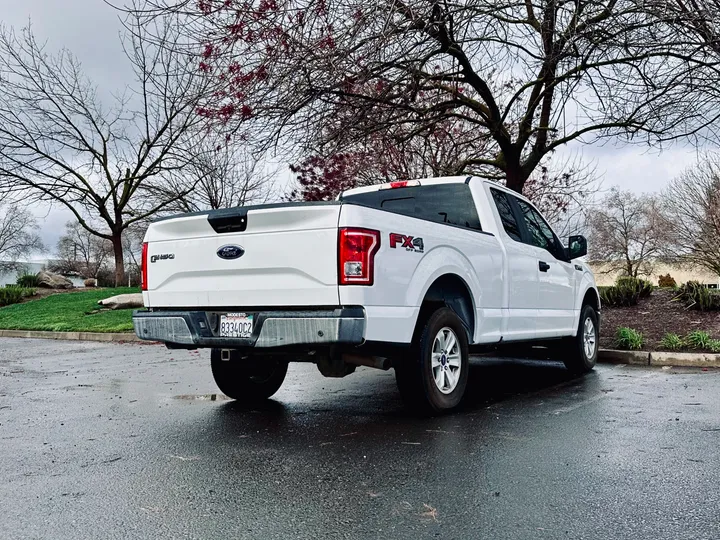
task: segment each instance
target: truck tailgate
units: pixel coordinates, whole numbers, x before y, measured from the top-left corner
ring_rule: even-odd
[[[144,296],[147,307],[216,308],[290,306],[339,306],[337,278],[337,227],[341,205],[337,204],[301,204],[288,203],[225,210],[184,216],[154,223],[149,227],[145,240],[148,244],[148,289]],[[218,252],[224,247],[229,247],[222,258]]]

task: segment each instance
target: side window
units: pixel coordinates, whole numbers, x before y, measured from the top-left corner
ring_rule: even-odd
[[[556,259],[564,259],[566,258],[555,235],[547,223],[542,217],[539,212],[523,200],[517,199],[517,202],[524,216],[526,226],[530,235],[531,243],[536,246],[548,250]]]
[[[503,227],[508,235],[514,240],[520,242],[522,241],[520,231],[514,214],[511,207],[507,194],[499,190],[491,189],[491,192],[501,219]]]
[[[450,184],[441,184],[417,188],[416,203],[416,217],[439,223],[445,223],[469,229],[482,231],[482,229],[469,186],[464,183],[454,183]]]

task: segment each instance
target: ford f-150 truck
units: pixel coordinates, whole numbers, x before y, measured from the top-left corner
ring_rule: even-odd
[[[314,362],[324,376],[348,376],[358,365],[395,370],[398,387],[406,401],[432,411],[448,410],[458,405],[467,387],[469,352],[499,343],[526,342],[556,347],[567,368],[579,374],[594,368],[598,350],[600,302],[592,271],[578,259],[587,253],[587,239],[573,235],[565,247],[540,213],[527,199],[493,182],[473,177],[451,177],[396,182],[348,190],[331,202],[267,204],[188,214],[156,221],[148,229],[143,246],[142,287],[145,309],[133,313],[135,331],[141,339],[164,342],[169,348],[211,348],[211,368],[219,389],[231,398],[242,400],[267,399],[281,387],[290,361]]]

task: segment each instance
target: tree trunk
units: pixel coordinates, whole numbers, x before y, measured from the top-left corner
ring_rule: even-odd
[[[125,282],[125,273],[124,256],[122,240],[122,232],[114,233],[112,239],[115,263],[115,287],[123,286]]]
[[[522,166],[518,163],[508,163],[506,169],[506,187],[520,194],[522,194],[524,186],[528,177],[523,170]]]

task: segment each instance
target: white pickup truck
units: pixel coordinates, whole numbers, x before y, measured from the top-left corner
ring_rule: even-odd
[[[397,182],[349,190],[332,202],[270,204],[188,214],[156,221],[148,229],[143,247],[142,284],[145,309],[133,315],[135,331],[141,339],[164,342],[170,348],[210,348],[212,373],[220,390],[235,400],[266,399],[277,391],[285,378],[289,361],[315,362],[323,375],[338,377],[350,374],[359,365],[395,370],[398,387],[406,401],[432,411],[448,410],[459,404],[467,386],[469,352],[503,342],[525,342],[558,346],[559,355],[570,370],[580,373],[594,368],[598,349],[600,302],[593,274],[579,259],[588,251],[584,236],[571,237],[566,248],[530,201],[492,182],[465,176]]]

